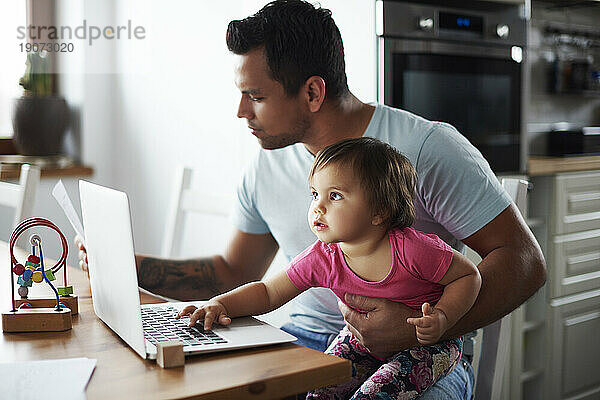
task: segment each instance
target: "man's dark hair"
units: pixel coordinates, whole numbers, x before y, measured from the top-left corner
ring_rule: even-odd
[[[388,229],[403,228],[411,226],[415,222],[416,214],[413,199],[417,176],[415,169],[407,158],[390,145],[374,138],[366,137],[346,139],[326,147],[317,154],[309,173],[309,180],[311,180],[315,173],[326,166],[334,165],[340,168],[350,168],[358,180],[367,197],[374,215],[381,215],[386,223]]]
[[[268,4],[255,14],[242,20],[234,20],[229,23],[226,36],[227,48],[235,54],[242,55],[263,45],[270,76],[275,80],[281,83],[287,95],[295,95],[310,76],[320,76],[325,81],[326,91],[326,98],[337,99],[348,92],[347,80],[345,72],[344,50],[340,33],[331,15],[331,11],[300,0],[277,0]]]

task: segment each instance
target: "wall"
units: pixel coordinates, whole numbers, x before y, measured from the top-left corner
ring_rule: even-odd
[[[61,53],[58,59],[58,71],[61,75],[58,81],[60,93],[64,95],[68,102],[72,112],[74,121],[65,141],[68,153],[95,167],[96,173],[93,180],[106,184],[112,184],[113,166],[110,160],[113,138],[113,116],[112,103],[106,100],[112,98],[115,74],[114,72],[112,43],[96,43],[92,49],[86,49],[84,41],[74,40],[76,52],[70,53]],[[112,2],[68,0],[56,1],[56,25],[80,26],[85,17],[88,24],[104,24],[112,22],[113,14]],[[67,260],[69,265],[77,265],[77,252],[72,243],[74,232],[65,216],[50,193],[58,179],[43,178],[38,188],[32,215],[45,217],[51,220],[63,231],[69,242],[69,256]],[[8,240],[14,215],[13,210],[1,208],[0,213],[0,240]],[[45,236],[42,229],[45,255],[51,258],[58,258],[60,254],[59,243],[53,234]],[[65,178],[63,182],[77,210],[79,211],[78,188],[77,178]]]
[[[76,50],[72,53],[61,53],[58,59],[59,91],[67,100],[72,112],[74,123],[67,135],[65,143],[69,153],[95,169],[94,181],[108,185],[113,184],[113,176],[118,166],[111,160],[114,132],[113,88],[115,84],[114,50],[114,43],[98,41],[90,48],[85,45],[85,41],[74,40]],[[80,26],[84,18],[88,24],[103,25],[112,23],[114,11],[110,1],[104,2],[97,0],[82,2],[78,0],[62,0],[56,3],[56,25]],[[75,233],[64,214],[50,193],[58,179],[43,178],[38,188],[32,215],[45,217],[51,220],[63,231],[69,243],[69,256],[67,260],[69,265],[77,265],[77,250],[72,244]],[[78,178],[67,178],[62,180],[76,208],[79,213]],[[50,235],[44,247],[46,256],[57,259],[60,255],[59,243]],[[10,224],[14,215],[11,211],[1,213],[0,221],[2,228],[1,236],[2,240],[8,239]]]
[[[226,2],[211,2],[184,0],[166,4],[162,1],[62,0],[57,3],[57,25],[79,26],[85,18],[88,25],[122,25],[128,22],[145,27],[146,38],[142,40],[95,41],[92,47],[74,39],[76,51],[59,58],[60,90],[72,108],[75,120],[66,142],[68,153],[94,168],[96,174],[89,180],[126,191],[130,197],[136,251],[158,255],[163,234],[167,207],[171,193],[171,180],[179,163],[191,166],[197,173],[192,184],[214,194],[232,195],[244,167],[258,149],[255,138],[248,132],[245,121],[236,118],[239,93],[233,82],[233,57],[226,49],[224,37],[229,20],[243,18],[257,11],[267,2],[263,0],[233,0]],[[323,0],[322,7],[331,8],[344,40],[349,84],[354,94],[364,101],[374,102],[376,98],[376,60],[374,26],[374,2],[362,0]],[[180,247],[179,256],[210,255],[219,252],[225,245],[232,227],[227,219],[205,218],[188,220],[185,229],[187,239]],[[55,179],[44,179],[38,191],[34,213],[52,219],[62,228],[70,243],[75,233],[50,195]],[[76,178],[63,180],[79,212],[78,182]],[[71,246],[69,264],[76,264],[76,250]],[[58,248],[45,251],[50,256],[57,254]],[[275,269],[286,263],[278,257]],[[13,216],[6,214],[6,222]]]
[[[180,1],[166,8],[163,2],[132,1],[115,3],[115,21],[125,21],[130,18],[147,29],[147,39],[138,43],[119,41],[115,58],[114,127],[113,151],[109,158],[118,172],[113,175],[112,184],[127,191],[131,199],[137,250],[154,254],[159,250],[171,187],[170,181],[178,164],[183,163],[198,171],[192,185],[213,193],[225,195],[233,194],[242,170],[259,146],[247,130],[245,121],[236,118],[239,94],[233,82],[233,58],[226,48],[224,39],[227,23],[233,19],[243,18],[257,11],[266,1],[238,1],[224,3]],[[373,23],[356,24],[357,20],[374,21],[373,5],[363,0],[345,1],[322,1],[323,6],[332,8],[346,44],[349,83],[359,97],[370,102],[375,99],[375,43]],[[189,223],[186,237],[194,239],[182,245],[183,255],[213,253],[224,247],[231,228],[227,221],[200,221],[200,228]]]
[[[60,91],[71,106],[75,122],[68,135],[66,145],[68,153],[94,168],[96,174],[88,180],[126,191],[129,196],[134,226],[134,238],[137,252],[159,254],[171,189],[171,180],[179,163],[198,171],[193,180],[193,185],[214,194],[232,195],[244,167],[258,149],[255,138],[248,132],[245,121],[236,118],[239,93],[233,82],[233,57],[226,49],[224,37],[229,20],[243,18],[257,11],[268,2],[259,0],[233,0],[226,2],[202,2],[183,0],[165,5],[164,1],[62,0],[56,4],[57,25],[79,26],[85,18],[88,25],[106,26],[127,24],[127,20],[146,29],[146,38],[138,41],[130,40],[97,41],[91,46],[75,39],[76,52],[63,54],[58,61]],[[328,0],[320,2],[323,7],[331,8],[344,40],[349,84],[353,92],[364,101],[376,101],[376,61],[374,27],[374,2],[362,0]],[[199,217],[189,219],[185,227],[186,237],[177,254],[181,256],[211,255],[223,250],[232,227],[227,219]],[[71,244],[74,231],[50,194],[56,179],[42,179],[34,208],[34,215],[50,218],[63,230],[71,245],[68,263],[76,266],[77,252]],[[63,180],[76,208],[80,212],[77,177]],[[0,211],[3,240],[8,238],[12,212]],[[58,243],[50,239],[44,251],[50,257],[59,257]],[[278,257],[270,273],[287,262]]]

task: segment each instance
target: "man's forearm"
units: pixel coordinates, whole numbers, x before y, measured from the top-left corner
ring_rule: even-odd
[[[499,248],[489,253],[485,259],[478,265],[482,280],[482,285],[477,300],[468,313],[464,316],[450,329],[443,335],[443,339],[457,337],[487,325],[501,318],[515,309],[535,293],[545,283],[545,263],[541,253],[535,249],[525,252],[517,253],[506,248]]]
[[[136,255],[139,285],[143,288],[160,295],[180,300],[195,300],[208,299],[233,288],[242,283],[238,275],[229,268],[221,256],[182,260],[170,260]]]

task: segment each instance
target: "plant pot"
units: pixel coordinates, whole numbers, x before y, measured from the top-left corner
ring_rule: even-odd
[[[56,96],[41,97],[29,96],[23,96],[15,101],[15,105],[13,117],[13,126],[14,132],[13,141],[20,154],[35,156],[54,155],[61,154],[63,138],[69,122],[69,110],[64,98]]]

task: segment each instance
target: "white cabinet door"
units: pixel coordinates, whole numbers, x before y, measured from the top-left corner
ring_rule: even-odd
[[[598,360],[600,360],[600,289],[558,299],[552,301],[550,306],[551,312],[551,319],[550,323],[551,333],[550,341],[551,345],[550,368],[547,381],[550,386],[549,396],[553,399],[600,399],[600,371],[598,367]]]

